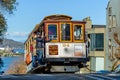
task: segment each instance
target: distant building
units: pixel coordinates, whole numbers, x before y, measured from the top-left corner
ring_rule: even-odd
[[[106,53],[108,56],[109,61],[107,63],[112,69],[112,66],[116,60],[117,58],[116,57],[120,58],[120,44],[118,44],[120,40],[120,0],[109,0],[106,10],[106,23],[107,21],[106,25],[107,23],[106,27],[107,25],[106,29],[107,33],[106,38],[107,36],[106,47]]]
[[[14,53],[18,53],[23,54],[24,53],[24,49],[20,48],[16,49],[13,49],[12,52]]]
[[[106,25],[92,25],[92,19],[91,21],[90,17],[86,17],[88,18],[83,19],[83,21],[86,21],[86,31],[87,29],[86,33],[88,34],[88,38],[90,45],[89,50],[90,62],[88,62],[88,63],[90,70],[97,71],[106,69],[105,65],[106,67],[106,59],[107,61],[106,56],[106,44],[105,46],[106,42]],[[85,72],[85,69],[84,70]]]
[[[6,49],[4,47],[0,47],[0,51],[1,49],[2,51]]]

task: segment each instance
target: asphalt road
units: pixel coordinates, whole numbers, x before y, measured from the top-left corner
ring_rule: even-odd
[[[14,74],[12,75],[0,75],[0,80],[120,80],[120,74],[17,74],[19,75]]]

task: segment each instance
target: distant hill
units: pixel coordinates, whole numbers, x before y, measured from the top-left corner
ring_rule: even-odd
[[[24,43],[12,40],[13,39],[4,39],[2,43],[1,45],[0,43],[0,47],[4,47],[17,48],[24,48]]]

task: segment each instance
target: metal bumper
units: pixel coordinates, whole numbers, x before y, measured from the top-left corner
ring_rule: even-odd
[[[55,63],[85,63],[90,60],[88,59],[90,58],[48,58],[47,57],[46,62]]]

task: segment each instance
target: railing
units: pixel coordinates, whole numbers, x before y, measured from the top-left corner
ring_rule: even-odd
[[[4,53],[0,56],[19,56],[23,54],[15,53]]]

